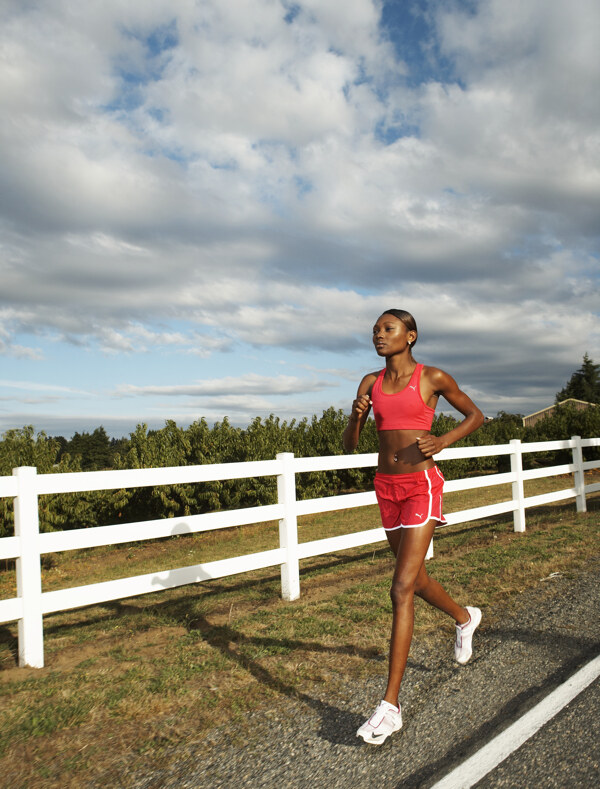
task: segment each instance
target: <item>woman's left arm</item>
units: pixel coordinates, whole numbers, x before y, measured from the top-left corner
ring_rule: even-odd
[[[473,432],[484,423],[484,415],[468,396],[458,386],[455,380],[448,374],[436,368],[430,368],[428,378],[433,387],[434,393],[442,396],[457,410],[465,417],[457,426],[442,436],[427,435],[417,438],[417,443],[424,457],[431,457],[457,441]]]

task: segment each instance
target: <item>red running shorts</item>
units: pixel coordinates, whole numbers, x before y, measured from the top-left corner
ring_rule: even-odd
[[[442,512],[443,489],[444,477],[436,465],[428,469],[411,473],[393,475],[377,473],[374,480],[375,491],[380,510],[383,528],[387,531],[403,528],[416,528],[424,525],[431,519],[437,520],[442,524],[447,524]]]

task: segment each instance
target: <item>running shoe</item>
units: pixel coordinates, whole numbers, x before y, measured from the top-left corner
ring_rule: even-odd
[[[482,613],[479,608],[466,606],[466,610],[469,612],[470,618],[468,622],[463,625],[456,624],[455,659],[459,664],[466,664],[470,659],[472,655],[472,637],[482,618]]]
[[[375,745],[380,745],[392,734],[400,729],[402,725],[401,709],[383,700],[380,703],[373,715],[357,730],[356,736],[361,738],[367,743]]]

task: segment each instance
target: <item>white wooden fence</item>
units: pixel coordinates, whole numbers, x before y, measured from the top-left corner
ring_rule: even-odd
[[[300,595],[299,564],[301,559],[379,542],[386,538],[380,526],[355,533],[300,543],[298,539],[297,516],[376,504],[374,491],[297,501],[295,475],[302,472],[375,466],[377,454],[300,458],[284,452],[274,460],[240,463],[129,470],[68,473],[38,475],[34,467],[15,468],[11,477],[0,477],[0,497],[13,497],[15,505],[15,536],[0,538],[0,559],[16,559],[17,597],[0,601],[0,622],[18,621],[19,666],[43,667],[44,661],[43,638],[43,615],[278,565],[281,569],[282,597],[292,601]],[[277,476],[278,504],[174,518],[48,533],[39,533],[38,500],[39,495],[191,483],[264,476]],[[279,519],[280,548],[202,564],[43,593],[41,581],[41,554],[200,532]],[[583,471],[600,466],[599,461],[583,462],[583,447],[600,446],[600,438],[582,439],[576,436],[568,440],[523,444],[518,439],[504,445],[444,449],[435,460],[510,455],[511,472],[446,481],[445,492],[512,483],[512,500],[451,513],[446,517],[451,525],[513,511],[515,531],[525,531],[525,508],[575,497],[578,512],[586,511],[586,494],[600,490],[600,484],[585,485]],[[549,451],[571,448],[573,463],[532,470],[523,470],[522,453]],[[561,474],[573,474],[573,487],[527,498],[524,494],[524,481]]]

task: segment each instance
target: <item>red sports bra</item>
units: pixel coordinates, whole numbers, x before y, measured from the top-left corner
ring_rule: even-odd
[[[407,386],[399,392],[391,394],[383,393],[382,386],[385,369],[381,371],[372,389],[371,398],[377,430],[430,430],[434,415],[435,409],[425,404],[422,398],[420,390],[420,382],[423,365],[418,363]]]

